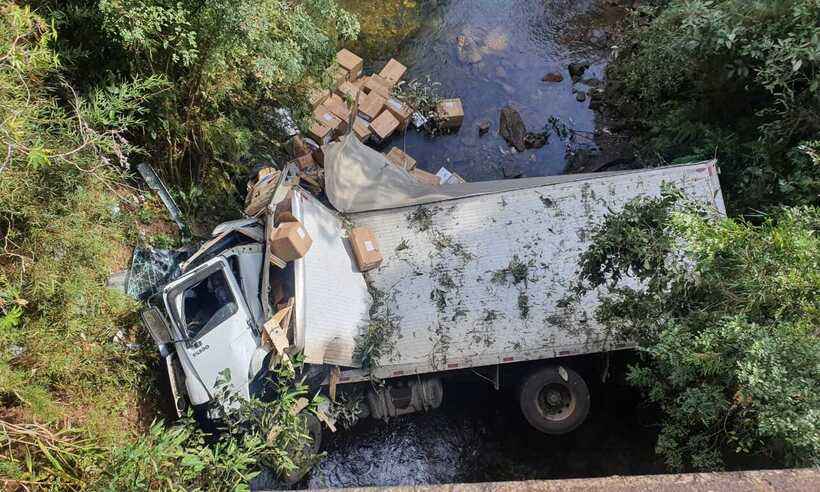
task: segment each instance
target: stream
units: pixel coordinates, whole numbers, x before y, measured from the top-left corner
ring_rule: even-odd
[[[453,0],[449,1],[377,0],[342,0],[344,6],[359,15],[363,27],[360,39],[351,49],[365,59],[365,73],[377,72],[391,56],[409,67],[405,80],[428,78],[439,83],[441,96],[462,98],[465,114],[463,126],[456,134],[433,136],[411,130],[396,136],[384,147],[399,146],[416,159],[421,168],[435,173],[442,165],[471,181],[563,174],[573,154],[582,149],[587,152],[600,152],[593,136],[601,126],[587,100],[579,102],[576,93],[600,82],[610,52],[606,27],[624,11],[595,0]],[[585,425],[565,436],[546,436],[528,426],[517,405],[514,385],[502,386],[500,392],[470,374],[446,381],[443,406],[431,412],[382,421],[366,419],[351,429],[325,433],[323,448],[327,455],[298,486],[310,488],[568,478],[662,472],[662,467],[654,453],[655,431],[646,424],[654,419],[635,393],[622,384],[602,383],[600,366],[584,374],[592,395],[592,407]],[[498,133],[500,109],[509,104],[520,112],[529,132],[547,129],[552,115],[576,132],[572,139],[552,133],[544,147],[515,153]],[[590,65],[579,82],[574,84],[567,70],[569,62],[587,61]],[[613,368],[623,379],[624,355],[613,355]],[[482,120],[490,122],[490,132],[480,137],[477,127]],[[564,80],[549,83],[541,79],[548,73],[559,73]]]

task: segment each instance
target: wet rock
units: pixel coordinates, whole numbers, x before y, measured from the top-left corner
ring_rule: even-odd
[[[599,87],[603,85],[603,81],[594,77],[584,79],[580,82],[590,87]]]
[[[583,102],[586,100],[587,96],[586,92],[582,91],[578,91],[576,94],[576,100],[579,102]]]
[[[552,72],[548,73],[542,77],[542,81],[547,82],[555,83],[563,81],[563,76],[559,73],[555,72]]]
[[[505,106],[500,112],[499,132],[504,139],[519,152],[526,149],[524,141],[527,131],[525,125],[520,115],[516,110],[509,106]]]
[[[547,143],[548,139],[548,133],[544,132],[537,133],[533,132],[529,132],[525,135],[524,142],[526,148],[533,149],[537,149],[543,147]]]
[[[604,91],[601,89],[593,89],[588,94],[590,99],[589,108],[593,110],[600,110],[604,103]]]
[[[605,30],[601,29],[593,29],[588,35],[588,39],[591,44],[597,45],[601,46],[606,44],[609,38],[608,34]]]
[[[590,67],[590,63],[587,61],[582,61],[580,62],[574,62],[569,64],[568,68],[571,78],[575,81],[579,80],[585,71]]]
[[[489,121],[487,120],[482,120],[478,125],[478,132],[479,136],[482,136],[488,133],[489,130],[491,125]]]

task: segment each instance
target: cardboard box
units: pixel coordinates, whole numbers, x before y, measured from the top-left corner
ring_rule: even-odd
[[[308,132],[308,136],[317,142],[318,144],[323,145],[328,143],[332,140],[333,136],[333,129],[323,124],[318,121],[314,121]]]
[[[373,137],[378,143],[390,137],[399,127],[399,121],[388,111],[384,111],[370,123],[370,128],[373,133]]]
[[[311,109],[314,109],[323,103],[330,95],[330,89],[323,89],[315,88],[308,93],[308,99]]]
[[[386,99],[386,98],[390,97],[390,90],[392,86],[389,82],[378,75],[372,75],[363,81],[362,90],[367,94],[374,92]]]
[[[371,138],[372,132],[369,126],[369,122],[365,120],[360,116],[357,115],[354,121],[353,127],[353,131],[356,137],[362,142],[366,142]]]
[[[383,257],[379,249],[378,243],[372,231],[366,228],[353,228],[350,232],[349,239],[359,270],[363,272],[371,270],[379,266],[383,262]]]
[[[329,109],[332,114],[347,124],[350,120],[351,112],[344,100],[337,94],[334,93],[325,101],[324,106]]]
[[[333,65],[328,69],[328,73],[332,82],[332,87],[335,88],[339,86],[348,79],[348,71],[342,67],[338,65]]]
[[[450,171],[443,166],[436,174],[440,179],[440,184],[456,184],[467,183],[460,175]]]
[[[396,60],[391,58],[387,63],[383,69],[379,72],[379,76],[389,82],[391,87],[398,83],[406,72],[407,68],[402,64]]]
[[[357,101],[358,96],[360,88],[353,83],[349,81],[344,81],[336,90],[336,94],[347,104],[351,104]]]
[[[337,136],[345,133],[347,129],[347,122],[334,115],[332,111],[326,105],[322,105],[315,109],[313,114],[315,119],[319,122],[333,130],[333,136]],[[328,142],[320,142],[324,144]]]
[[[363,63],[363,59],[350,51],[346,49],[342,49],[337,53],[336,58],[337,63],[347,72],[346,80],[356,80],[361,74]]]
[[[287,262],[292,261],[305,256],[312,244],[312,239],[303,226],[299,221],[281,223],[272,231],[269,239],[271,251],[274,255]]]
[[[362,95],[359,98],[358,113],[363,119],[369,122],[373,120],[381,113],[386,102],[387,99],[374,92]]]
[[[392,147],[385,157],[393,164],[408,171],[414,170],[417,161],[397,147]]]
[[[400,124],[399,129],[403,131],[407,128],[414,110],[408,105],[394,97],[391,97],[386,100],[385,108],[390,111]]]
[[[436,175],[420,169],[416,168],[411,171],[411,173],[417,180],[423,184],[434,186],[440,186],[440,178]]]
[[[464,114],[463,107],[460,99],[457,98],[453,99],[447,99],[440,101],[437,105],[436,113],[440,121],[440,125],[444,128],[451,129],[458,129],[462,125]]]

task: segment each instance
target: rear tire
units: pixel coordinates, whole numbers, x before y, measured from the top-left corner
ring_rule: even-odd
[[[307,431],[312,439],[311,443],[305,446],[305,452],[310,455],[315,455],[319,453],[322,443],[322,425],[318,418],[312,413],[305,411],[300,414],[304,419]],[[291,486],[295,484],[303,478],[310,471],[312,463],[307,463],[301,465],[287,476],[282,478],[286,485]]]
[[[558,435],[568,433],[580,426],[588,415],[590,406],[590,396],[586,383],[575,371],[561,366],[550,366],[536,370],[525,378],[520,386],[519,399],[521,410],[529,424],[544,434]]]

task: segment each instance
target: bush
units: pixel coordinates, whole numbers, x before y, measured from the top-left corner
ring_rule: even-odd
[[[794,466],[816,466],[820,461],[820,342],[817,330],[820,325],[820,240],[817,236],[820,208],[787,208],[757,226],[738,220],[713,217],[682,197],[678,190],[666,190],[661,197],[633,200],[622,212],[609,215],[592,235],[591,247],[580,258],[580,293],[601,287],[609,289],[595,315],[613,337],[637,342],[642,361],[630,369],[628,379],[662,410],[661,430],[656,449],[673,469],[720,470],[731,456],[766,455],[776,464]]]
[[[721,164],[728,205],[738,213],[782,205],[816,204],[820,187],[815,166],[796,147],[804,140],[816,140],[820,131],[820,34],[817,30],[820,3],[797,0],[671,0],[664,7],[643,8],[635,15],[623,38],[624,48],[608,70],[608,93],[618,110],[637,127],[644,159],[650,161],[659,155],[666,161],[677,163],[717,157]]]

